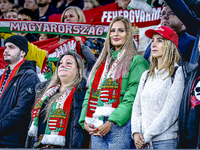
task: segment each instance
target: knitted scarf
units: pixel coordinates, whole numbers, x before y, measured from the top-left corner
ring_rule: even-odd
[[[55,101],[50,111],[48,118],[44,136],[41,142],[43,144],[49,144],[63,146],[65,145],[65,138],[70,110],[74,92],[76,88],[76,87],[71,90],[66,91],[65,93]],[[40,112],[42,107],[42,104],[58,91],[60,87],[60,85],[59,85],[51,87],[36,103],[35,103],[32,114],[32,123],[27,135],[37,137],[38,128],[38,124]]]
[[[15,66],[8,79],[0,96],[1,99],[1,97],[3,94],[3,93],[12,79],[18,72],[20,67],[25,60],[24,58],[22,61],[21,61]],[[5,74],[8,67],[9,66],[7,66],[1,78],[0,84],[0,88],[1,88],[3,83],[5,79]]]
[[[110,69],[109,71],[109,68],[110,60],[107,56],[106,61],[105,61],[100,65],[96,72],[92,83],[88,104],[87,112],[85,121],[88,123],[92,124],[96,128],[103,124],[103,121],[104,117],[109,117],[112,112],[116,109],[119,104],[120,99],[121,87],[122,76],[118,79],[117,80],[113,80],[115,76],[116,68],[123,55],[125,50],[121,50],[121,51],[118,55],[116,60],[113,63]]]

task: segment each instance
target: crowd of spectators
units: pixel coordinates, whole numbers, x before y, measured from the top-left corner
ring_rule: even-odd
[[[18,10],[22,8],[26,8],[31,10],[32,11],[34,16],[33,20],[38,21],[48,21],[48,17],[53,14],[62,14],[65,9],[70,6],[76,6],[83,10],[87,10],[92,9],[96,7],[102,6],[107,4],[115,2],[114,0],[107,0],[109,1],[101,0],[102,1],[94,0],[41,0],[22,0],[18,1],[14,0],[2,0],[0,1],[0,5],[1,11],[0,9],[1,17],[2,18],[6,19],[7,18],[6,15],[9,10],[10,12],[10,10],[18,7]]]
[[[5,100],[11,92],[4,89],[13,86],[12,106],[7,103],[0,105],[4,111],[0,115],[0,129],[3,133],[0,137],[0,147],[25,147],[56,148],[99,148],[135,148],[140,149],[148,147],[154,149],[157,141],[158,148],[200,148],[199,135],[199,106],[200,102],[199,91],[200,76],[199,55],[200,51],[199,32],[200,17],[198,8],[200,2],[196,0],[142,0],[138,3],[145,7],[130,8],[130,5],[139,0],[0,0],[0,19],[6,21],[15,20],[22,21],[73,23],[77,24],[95,22],[109,24],[107,38],[77,36],[73,35],[38,33],[28,33],[24,31],[17,33],[0,33],[0,47],[6,47],[3,56],[8,65],[0,77],[0,100]],[[142,54],[137,56],[138,46],[133,33],[133,21],[126,16],[131,9],[138,9],[141,19],[147,8],[160,7],[159,19],[160,23],[154,27],[158,30],[148,29],[154,26],[141,25],[145,32],[140,32],[134,23],[135,30],[149,38],[151,42],[142,46],[146,48]],[[55,46],[59,49],[68,41],[76,41],[76,53],[71,49],[63,55],[59,54],[59,58],[54,60],[49,51],[39,44],[53,38],[54,44],[47,44],[49,49]],[[47,127],[55,123],[51,123],[52,116],[56,116],[56,113],[64,117],[59,120],[59,127],[55,127],[59,135],[55,135],[53,130]],[[33,72],[33,84],[28,87],[22,87],[32,79],[22,71],[27,72]],[[12,138],[12,132],[8,130],[10,126],[15,130],[20,133],[13,134],[16,138]],[[21,130],[23,130],[23,139],[18,140]],[[124,16],[120,16],[120,12],[114,10],[126,11]],[[128,145],[117,134],[122,134]],[[25,122],[20,123],[20,119],[25,116]],[[26,114],[32,110],[32,118]],[[31,103],[25,96],[31,96]],[[40,71],[47,69],[42,76]],[[171,144],[166,142],[172,142],[173,147],[167,147]],[[66,114],[60,111],[61,106]],[[49,73],[47,78],[43,75]],[[178,106],[177,112],[174,105]],[[17,73],[24,75],[19,77]],[[15,82],[21,82],[17,86]],[[116,145],[115,140],[120,141]],[[20,126],[19,130],[14,128]],[[136,13],[136,20],[139,20]],[[22,102],[27,101],[28,105]],[[9,106],[9,110],[4,109]],[[62,132],[63,128],[67,132]],[[136,143],[132,145],[134,139]],[[34,101],[36,102],[33,108]]]

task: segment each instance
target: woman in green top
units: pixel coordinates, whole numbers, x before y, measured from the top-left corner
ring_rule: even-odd
[[[136,49],[133,40],[132,26],[130,22],[127,18],[121,17],[116,17],[110,24],[108,34],[105,41],[106,41],[102,52],[90,73],[88,80],[89,87],[86,94],[84,101],[80,119],[79,122],[83,128],[89,132],[92,136],[91,137],[92,148],[99,149],[105,149],[109,148],[113,149],[120,148],[118,149],[131,148],[131,142],[132,144],[131,137],[130,122],[131,116],[132,106],[137,90],[140,78],[143,72],[149,68],[149,65],[146,61],[142,56],[136,55]]]

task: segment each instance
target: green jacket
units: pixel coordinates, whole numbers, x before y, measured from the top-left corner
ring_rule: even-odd
[[[123,76],[122,81],[121,90],[120,103],[118,106],[112,113],[108,119],[108,120],[118,124],[119,126],[123,126],[127,121],[131,119],[132,106],[136,95],[140,79],[140,78],[142,74],[145,70],[149,69],[149,65],[147,61],[141,56],[139,55],[135,55],[132,60],[130,65],[129,72],[129,73]],[[87,111],[87,107],[91,89],[92,84],[94,77],[93,78],[90,83],[89,87],[86,93],[82,107],[82,110],[81,115],[79,120],[79,124],[84,128],[84,123]],[[118,51],[113,53],[113,58],[116,59],[119,52]]]

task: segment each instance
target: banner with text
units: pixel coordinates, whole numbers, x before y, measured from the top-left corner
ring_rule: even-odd
[[[99,7],[99,12],[96,10],[97,8],[91,10],[85,11],[83,12],[85,13],[87,19],[88,14],[96,14],[95,18],[93,21],[95,20],[97,22],[83,23],[70,23],[52,22],[48,22],[26,21],[3,20],[0,20],[0,32],[9,32],[34,33],[57,34],[73,36],[77,36],[94,37],[106,38],[107,32],[108,32],[109,24],[114,17],[118,16],[122,16],[126,17],[131,21],[133,28],[133,37],[136,41],[139,46],[138,51],[139,52],[144,52],[146,49],[150,40],[146,37],[144,33],[147,29],[151,28],[152,29],[156,29],[159,25],[160,21],[160,17],[159,15],[162,9],[162,7],[153,8],[153,12],[152,14],[148,14],[141,10],[134,9],[132,10],[125,10],[121,9],[113,8],[110,7],[110,11],[106,10],[109,9],[104,7]],[[92,13],[95,9],[97,13]]]

